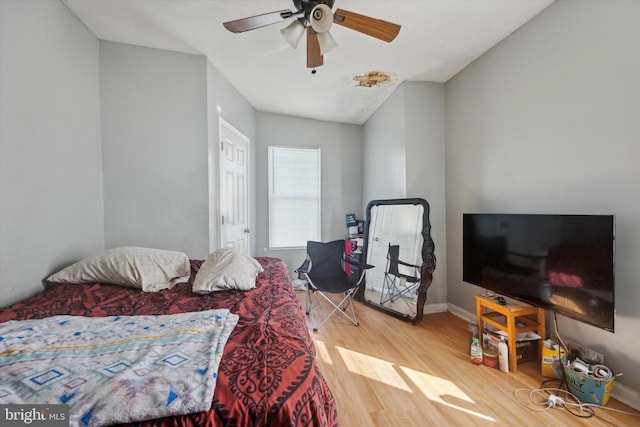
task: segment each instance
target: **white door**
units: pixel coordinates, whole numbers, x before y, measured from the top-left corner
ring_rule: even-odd
[[[248,167],[249,159],[249,139],[223,119],[219,117],[219,130],[220,152],[219,162],[220,176],[219,200],[220,212],[220,247],[237,247],[243,249],[245,253],[249,254],[250,246],[250,234],[248,197],[249,191]]]
[[[387,263],[388,244],[400,246],[399,259],[410,264],[421,265],[421,249],[423,244],[421,235],[422,227],[423,207],[418,205],[380,205],[372,208],[368,243],[367,262],[376,267],[367,272],[367,280],[368,286],[381,291]],[[412,276],[415,272],[410,267],[406,272]],[[400,271],[407,267],[400,266]]]

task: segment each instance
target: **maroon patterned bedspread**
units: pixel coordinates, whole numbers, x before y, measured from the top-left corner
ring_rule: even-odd
[[[206,412],[147,421],[135,425],[146,426],[338,426],[335,400],[315,362],[315,347],[308,331],[304,314],[288,276],[286,265],[279,259],[258,257],[265,270],[257,276],[257,287],[249,291],[226,291],[203,295],[191,293],[191,285],[203,261],[191,260],[191,276],[189,282],[176,285],[173,289],[150,293],[120,286],[99,284],[87,285],[58,284],[40,294],[0,310],[0,322],[12,320],[41,318],[61,314],[93,316],[169,314],[221,308],[227,308],[241,317],[228,342],[221,363],[211,409]]]

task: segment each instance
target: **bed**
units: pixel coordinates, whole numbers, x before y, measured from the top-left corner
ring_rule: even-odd
[[[230,334],[220,361],[216,384],[210,409],[200,412],[148,420],[122,425],[161,426],[338,426],[335,400],[315,361],[315,347],[308,330],[304,314],[288,276],[287,268],[283,261],[275,258],[257,257],[258,261],[264,270],[257,275],[254,290],[229,290],[200,295],[192,292],[192,284],[204,260],[189,260],[191,270],[189,280],[158,292],[143,292],[139,289],[99,283],[82,285],[63,283],[53,285],[37,295],[0,310],[0,323],[16,320],[41,319],[62,315],[97,317],[137,315],[142,316],[202,312],[213,309],[227,309],[238,316],[237,325]]]

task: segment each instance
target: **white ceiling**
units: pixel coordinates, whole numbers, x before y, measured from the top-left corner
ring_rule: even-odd
[[[99,39],[148,47],[205,55],[216,68],[246,99],[257,110],[337,122],[363,124],[403,81],[418,81],[445,82],[554,1],[549,0],[336,0],[333,6],[402,25],[400,33],[392,43],[386,43],[336,24],[329,31],[340,46],[324,56],[324,63],[313,76],[306,66],[305,42],[301,42],[297,50],[291,49],[279,32],[288,22],[237,34],[226,31],[222,22],[284,9],[295,10],[291,0],[62,0]],[[392,77],[390,82],[374,87],[357,86],[353,78],[373,71],[386,72]]]

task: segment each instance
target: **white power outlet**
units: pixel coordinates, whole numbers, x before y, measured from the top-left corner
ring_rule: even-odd
[[[600,353],[581,345],[574,342],[568,340],[564,340],[565,344],[569,347],[569,351],[571,354],[571,350],[576,350],[578,353],[581,359],[586,360],[592,361],[596,363],[603,364],[604,362],[604,355]]]

